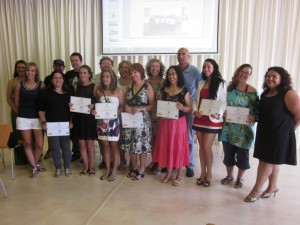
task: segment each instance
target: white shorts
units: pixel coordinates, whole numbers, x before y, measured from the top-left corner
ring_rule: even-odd
[[[16,122],[16,126],[17,130],[25,130],[38,129],[42,129],[42,127],[39,119],[37,118],[32,119],[26,118],[17,117]]]

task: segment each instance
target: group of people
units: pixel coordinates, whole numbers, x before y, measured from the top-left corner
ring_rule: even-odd
[[[270,67],[264,76],[263,91],[259,99],[258,91],[247,83],[252,73],[251,64],[244,64],[238,67],[228,85],[222,77],[217,62],[212,59],[205,59],[201,70],[189,63],[190,54],[188,48],[180,48],[177,53],[178,65],[173,65],[168,68],[164,77],[165,66],[158,58],[150,59],[145,68],[139,63],[132,63],[125,60],[120,62],[118,70],[120,75],[119,80],[113,70],[113,60],[104,56],[99,62],[101,73],[94,76],[90,67],[82,64],[82,56],[76,52],[71,54],[70,59],[73,70],[63,74],[64,64],[63,60],[54,60],[53,65],[54,71],[41,82],[37,64],[17,61],[15,67],[15,77],[8,83],[7,99],[12,111],[12,122],[16,121],[16,129],[20,130],[28,162],[32,168],[30,177],[35,177],[38,172],[47,171],[39,162],[43,148],[43,129],[47,134],[47,122],[69,122],[70,136],[48,136],[48,155],[52,155],[55,168],[54,177],[61,177],[64,168],[65,176],[71,176],[71,161],[81,157],[84,165],[80,175],[95,175],[95,152],[94,141],[98,139],[102,158],[98,167],[106,167],[105,173],[100,176],[101,180],[115,181],[118,169],[124,169],[127,163],[125,152],[129,152],[130,163],[128,177],[133,180],[143,179],[146,169],[158,175],[162,171],[167,172],[161,183],[172,181],[174,186],[180,185],[182,180],[182,169],[186,167],[186,177],[194,177],[194,137],[195,133],[199,144],[200,176],[196,181],[197,185],[209,188],[213,176],[212,169],[213,158],[212,146],[216,137],[223,143],[224,155],[223,163],[226,167],[227,173],[221,184],[226,185],[234,180],[234,166],[238,167],[237,177],[234,184],[234,188],[242,188],[244,183],[243,174],[250,168],[249,151],[255,139],[254,150],[254,157],[259,159],[256,182],[252,190],[244,200],[248,202],[255,202],[259,197],[266,198],[278,192],[277,182],[280,164],[296,165],[296,151],[295,130],[300,122],[300,104],[299,97],[293,89],[290,75],[283,67]],[[178,119],[157,117],[157,100],[174,102],[178,111]],[[102,119],[95,119],[96,111],[95,103],[112,103],[118,108],[116,118]],[[227,120],[227,106],[250,109],[246,123],[233,123]],[[91,114],[71,113],[71,96],[88,98],[92,100],[88,107]],[[122,126],[121,113],[142,114],[143,123],[140,127],[128,128]],[[200,109],[205,99],[212,100],[221,103],[218,112],[204,115]],[[268,178],[269,184],[266,190],[262,191],[263,185]],[[152,155],[151,163],[146,166],[148,154]],[[257,131],[255,137],[254,126],[257,121]],[[32,143],[32,133],[34,137],[34,150]],[[73,154],[72,156],[70,142],[72,142]],[[61,154],[64,163],[62,167]]]

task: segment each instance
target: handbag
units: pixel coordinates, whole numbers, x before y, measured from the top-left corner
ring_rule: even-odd
[[[14,148],[18,143],[18,141],[16,137],[13,132],[11,132],[8,140],[7,145],[9,148]]]

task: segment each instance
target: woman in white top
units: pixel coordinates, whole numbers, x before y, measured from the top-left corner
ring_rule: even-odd
[[[115,181],[116,177],[117,168],[119,164],[119,148],[118,144],[120,132],[119,123],[119,114],[123,111],[124,105],[124,96],[121,88],[117,86],[117,79],[116,75],[113,70],[104,69],[101,73],[100,78],[101,79],[100,86],[96,93],[97,102],[104,103],[112,103],[118,105],[118,112],[116,118],[104,119],[99,119],[97,122],[97,126],[98,138],[101,142],[102,146],[104,149],[104,159],[106,167],[106,172],[99,178],[102,180]],[[112,171],[110,167],[111,163],[111,159],[112,157],[113,166]],[[93,113],[97,113],[96,111]]]

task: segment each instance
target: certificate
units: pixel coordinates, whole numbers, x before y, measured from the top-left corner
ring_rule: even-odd
[[[47,127],[47,135],[48,137],[53,136],[68,136],[70,135],[69,122],[48,122],[46,123]]]
[[[90,98],[86,98],[80,97],[71,96],[71,103],[73,104],[71,108],[70,109],[71,112],[75,112],[87,114],[90,114],[90,110],[87,106],[91,104],[91,100]]]
[[[227,110],[226,122],[232,123],[243,124],[250,124],[246,121],[248,121],[249,112],[249,108],[235,107],[227,106],[226,110]]]
[[[123,128],[141,128],[143,125],[143,116],[142,112],[135,113],[134,115],[127,113],[123,112],[122,114],[121,112],[122,124]]]
[[[113,119],[117,118],[118,106],[118,104],[112,103],[96,103],[95,106],[96,115],[95,116],[96,119]]]
[[[168,118],[173,119],[178,119],[179,114],[179,110],[177,109],[176,102],[164,101],[158,100],[157,103],[157,116],[160,117]]]
[[[214,100],[208,99],[202,99],[201,102],[199,111],[201,115],[203,115],[210,116],[211,114],[216,115],[214,114],[219,114],[221,107],[221,101]]]

